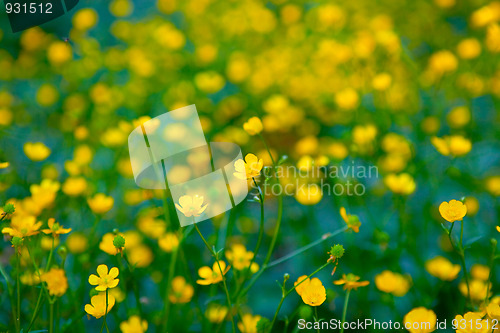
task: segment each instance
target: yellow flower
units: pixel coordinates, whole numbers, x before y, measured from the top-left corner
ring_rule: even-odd
[[[69,251],[74,254],[80,254],[86,251],[88,247],[88,241],[86,236],[82,233],[76,232],[78,233],[71,233],[66,240],[66,245]]]
[[[385,185],[394,193],[404,195],[409,195],[414,192],[416,188],[416,184],[412,176],[407,173],[402,173],[398,175],[394,174],[390,174],[385,177],[384,180]]]
[[[84,8],[75,13],[75,14],[72,19],[73,26],[75,29],[84,31],[89,29],[96,25],[98,17],[96,11],[90,8]]]
[[[46,234],[51,234],[55,237],[62,234],[66,234],[70,232],[71,232],[72,228],[64,229],[57,221],[56,223],[54,218],[49,218],[48,223],[48,229],[44,229],[40,231]]]
[[[172,281],[171,290],[169,294],[169,298],[172,303],[177,304],[189,303],[194,293],[194,287],[187,283],[186,282],[185,278],[181,276],[176,276]]]
[[[135,267],[141,268],[149,266],[153,260],[153,253],[149,247],[145,245],[141,244],[136,246],[128,248],[128,257],[131,264],[137,266]]]
[[[431,310],[429,310],[424,307],[419,307],[413,309],[405,315],[403,320],[407,329],[411,333],[426,333],[433,332],[436,328],[435,329],[437,319],[436,314]]]
[[[381,273],[375,276],[375,285],[379,290],[384,292],[393,294],[394,296],[401,297],[407,293],[410,288],[410,282],[408,278],[398,273],[396,273],[386,270]]]
[[[340,214],[345,223],[347,224],[348,228],[352,229],[354,232],[358,233],[359,231],[359,227],[361,226],[361,222],[359,221],[359,217],[356,215],[347,214],[345,208],[341,206],[340,210]]]
[[[120,329],[122,333],[144,333],[146,332],[148,328],[148,324],[146,320],[141,320],[140,316],[134,315],[128,319],[128,321],[121,322],[120,325]]]
[[[341,109],[348,110],[352,110],[356,108],[359,104],[359,97],[357,91],[352,88],[344,88],[336,93],[335,96],[335,102]]]
[[[491,302],[490,302],[486,308],[486,312],[488,316],[492,319],[495,319],[500,320],[500,308],[499,304],[493,302],[493,301]]]
[[[63,184],[62,189],[62,190],[66,195],[74,197],[81,195],[87,190],[88,184],[84,177],[68,177]]]
[[[104,291],[109,288],[114,288],[119,284],[119,279],[115,279],[119,274],[119,270],[115,267],[111,268],[108,274],[108,266],[102,264],[97,267],[97,272],[99,276],[92,274],[90,275],[88,281],[90,285],[96,285],[95,289],[98,291]]]
[[[472,145],[471,141],[459,135],[454,135],[452,136],[444,136],[443,138],[435,137],[435,136],[431,138],[431,142],[436,149],[439,153],[445,156],[452,156],[456,157],[465,155],[471,151]]]
[[[228,308],[225,306],[219,304],[213,303],[208,306],[206,311],[205,312],[205,317],[212,323],[221,323],[226,317],[228,312]]]
[[[30,187],[30,193],[31,191],[33,201],[37,204],[40,209],[46,208],[50,206],[54,201],[57,193],[60,188],[60,183],[49,179],[43,179],[40,185],[36,184],[32,184]]]
[[[457,325],[456,333],[487,333],[491,332],[491,323],[488,323],[488,319],[482,319],[483,315],[473,312],[469,312],[463,315],[465,316],[457,315],[456,314],[455,318]]]
[[[51,64],[56,66],[61,65],[65,63],[70,60],[73,56],[73,52],[71,47],[68,43],[61,41],[55,41],[48,47],[47,52],[47,56]]]
[[[467,206],[460,201],[455,200],[451,200],[448,202],[442,202],[439,207],[439,211],[442,217],[449,222],[461,221],[467,213]]]
[[[39,233],[39,229],[43,222],[36,222],[36,218],[33,216],[14,215],[11,220],[10,227],[6,227],[2,229],[2,234],[8,234],[13,237],[18,237],[22,238],[31,236],[35,235]]]
[[[32,286],[36,285],[40,283],[40,276],[35,272],[31,273],[29,272],[25,272],[20,276],[20,280],[23,284],[27,285]],[[39,269],[40,274],[44,275],[43,274],[43,269]]]
[[[310,283],[310,280],[307,275],[303,275],[298,278],[296,282],[294,282],[295,290],[299,296],[303,293],[302,292],[306,286]],[[300,283],[300,282],[304,280],[305,280],[304,282]]]
[[[33,143],[32,142],[28,142],[23,145],[23,150],[25,154],[30,160],[35,161],[42,161],[46,159],[51,153],[51,151],[46,145],[41,142],[37,142]]]
[[[490,268],[487,266],[479,264],[474,264],[471,268],[471,275],[473,279],[479,279],[477,280],[487,281],[489,278],[490,272]]]
[[[114,240],[116,235],[113,233],[106,233],[102,238],[102,239],[99,245],[99,249],[111,255],[115,255],[119,252],[113,243]],[[124,235],[120,233],[121,236],[124,237]],[[126,241],[128,249],[129,245]]]
[[[167,233],[161,237],[158,241],[158,244],[160,248],[164,251],[169,253],[171,252],[178,247],[179,243],[179,239],[177,235],[174,233]]]
[[[305,205],[315,205],[319,203],[322,199],[323,195],[321,188],[318,184],[310,183],[312,184],[307,184],[298,187],[295,194],[295,198],[300,204]]]
[[[448,113],[446,118],[449,125],[454,128],[460,128],[466,125],[470,122],[471,118],[471,114],[469,108],[465,106],[459,106],[454,108]]]
[[[10,165],[10,163],[8,162],[0,162],[0,170],[3,169],[5,169],[9,167]]]
[[[425,267],[429,274],[440,279],[444,281],[450,281],[455,279],[458,275],[461,269],[460,265],[454,265],[447,259],[441,256],[437,256],[425,262]]]
[[[259,176],[261,171],[263,167],[263,159],[258,159],[256,155],[250,153],[245,156],[245,161],[242,159],[237,160],[234,164],[235,170],[234,176],[240,179],[245,180],[254,178]]]
[[[90,208],[94,213],[99,214],[104,214],[112,209],[112,208],[114,204],[114,198],[106,195],[102,193],[97,193],[94,197],[86,199]]]
[[[50,295],[60,297],[65,294],[68,288],[68,282],[63,269],[55,268],[51,268],[48,272],[41,274],[41,280],[47,283],[47,288]]]
[[[359,146],[365,146],[371,143],[375,140],[378,131],[376,127],[372,124],[367,124],[369,125],[361,125],[355,126],[353,130],[352,131],[352,138],[353,142]]]
[[[489,192],[494,196],[500,196],[500,176],[493,176],[486,179],[485,186],[488,191]]]
[[[467,208],[467,214],[468,216],[472,216],[476,215],[479,210],[480,206],[479,201],[474,197],[470,196],[465,198],[465,204]]]
[[[387,73],[380,73],[375,76],[372,81],[372,88],[378,91],[383,91],[387,90],[390,86],[392,82],[392,76]]]
[[[258,117],[253,117],[243,124],[243,126],[244,130],[250,135],[256,135],[262,132],[263,128],[263,125],[261,121]]]
[[[205,266],[199,268],[198,273],[201,278],[197,280],[197,283],[201,285],[206,285],[215,284],[221,282],[223,278],[221,274],[221,269],[224,276],[229,270],[231,266],[226,267],[226,263],[223,261],[219,261],[220,269],[217,262],[214,263],[212,268]]]
[[[304,303],[313,306],[319,306],[325,302],[326,298],[326,292],[325,288],[322,283],[318,278],[314,278],[309,280],[307,280],[301,283],[298,287],[300,290],[300,295]]]
[[[437,75],[441,75],[449,72],[453,72],[458,66],[458,61],[454,54],[446,50],[442,50],[444,51],[439,51],[430,56],[429,63],[429,69]]]
[[[208,205],[202,206],[204,198],[201,196],[196,195],[194,196],[184,195],[179,198],[179,204],[175,204],[176,208],[187,217],[191,217],[191,216],[195,217],[199,216],[204,212]]]
[[[485,281],[475,279],[470,281],[469,285],[470,289],[470,296],[472,300],[477,302],[481,302],[487,297],[488,289],[488,283]],[[465,282],[461,282],[458,287],[463,296],[467,297],[468,293],[468,289]],[[489,291],[491,296],[491,283],[489,283]]]
[[[343,289],[346,290],[350,290],[355,289],[356,291],[358,287],[363,287],[368,285],[370,281],[357,281],[361,278],[351,273],[347,274],[347,275],[343,274],[342,279],[332,282],[336,285],[344,285]]]
[[[38,103],[39,104],[44,107],[47,107],[52,105],[57,102],[59,98],[59,94],[55,86],[54,86],[50,84],[43,84],[39,89],[37,92],[36,99]]]
[[[238,328],[241,332],[242,333],[257,333],[257,324],[260,320],[262,318],[259,314],[254,316],[252,315],[247,313],[242,316],[242,321],[237,324]]]
[[[493,53],[499,53],[500,51],[500,25],[496,24],[490,24],[487,29],[486,43],[487,49]]]
[[[110,311],[113,307],[115,303],[115,299],[112,295],[108,294],[108,299],[107,297],[108,305],[106,310],[106,292],[102,292],[97,295],[91,298],[91,304],[85,304],[85,310],[87,314],[93,316],[97,319],[101,318],[103,316]]]
[[[457,46],[457,52],[461,59],[471,59],[475,58],[479,56],[481,52],[481,45],[479,41],[477,39],[473,38],[469,38],[462,40]]]
[[[225,84],[224,78],[218,73],[214,71],[208,71],[204,72],[200,72],[194,76],[194,81],[197,87],[202,91],[209,94],[212,94],[217,92],[223,88]]]
[[[245,246],[241,244],[233,244],[229,249],[225,251],[225,255],[228,260],[234,268],[234,269],[239,270],[247,269],[250,263],[254,256],[254,253],[246,250]],[[254,273],[260,268],[255,262],[252,263],[251,272]]]

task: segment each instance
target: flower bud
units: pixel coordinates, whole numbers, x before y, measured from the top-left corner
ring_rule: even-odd
[[[15,207],[14,205],[9,203],[10,204],[6,204],[3,208],[4,213],[5,211],[5,214],[11,214],[15,212]]]
[[[332,256],[338,259],[339,259],[344,255],[345,251],[345,250],[342,245],[338,244],[334,245],[336,246],[331,247],[330,254]]]

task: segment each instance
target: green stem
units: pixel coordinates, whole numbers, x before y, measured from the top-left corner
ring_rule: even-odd
[[[343,311],[342,316],[342,324],[341,333],[345,332],[344,331],[344,327],[343,323],[345,322],[348,305],[349,298],[351,289],[348,289],[346,293],[346,297],[345,298]]]
[[[484,302],[486,303],[484,304],[488,304],[487,299],[488,301],[490,290],[491,280],[493,272],[495,258],[496,246],[497,243],[496,240],[493,240],[492,243],[492,253],[490,258],[489,273],[487,287],[487,291]]]
[[[169,295],[171,291],[171,286],[173,278],[174,278],[175,272],[176,263],[179,251],[180,243],[179,241],[179,245],[174,250],[173,248],[172,254],[170,260],[168,276],[167,281],[167,286],[166,290],[164,304],[165,302],[164,314],[163,318],[164,322],[164,328],[167,329],[168,324],[168,320],[170,315],[171,301],[170,303]]]
[[[21,304],[20,287],[20,255],[16,247],[17,255],[17,269],[16,274],[17,294],[17,312],[16,319],[15,323],[17,331],[20,332],[20,308]]]
[[[319,319],[317,309],[319,307],[315,306],[314,308],[315,312],[315,319],[318,323],[319,321]],[[319,327],[318,326],[317,331],[319,333],[320,333]]]
[[[52,303],[50,303],[49,310],[49,333],[53,333],[54,325],[53,326],[54,320],[54,304]]]
[[[456,251],[460,258],[462,267],[463,270],[467,288],[467,298],[469,302],[470,305],[473,305],[470,293],[470,289],[469,278],[466,266],[464,253],[462,241],[463,239],[463,221],[462,219],[461,228],[461,233],[460,242],[459,246],[455,244],[452,238],[452,232],[454,225],[455,222],[452,223],[448,232],[449,239],[452,246],[455,251]]]
[[[218,257],[218,256],[210,246],[200,231],[197,225],[197,223],[194,223],[195,228],[198,233],[200,237],[203,241],[205,245],[215,259],[220,271],[221,277],[223,283],[224,289],[226,296],[229,310],[228,313],[231,319],[233,333],[237,332],[236,331],[236,328],[234,320],[234,317],[232,313],[232,304],[231,300],[227,286],[225,276],[220,264]]]

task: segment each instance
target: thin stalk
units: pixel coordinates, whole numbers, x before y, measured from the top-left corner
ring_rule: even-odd
[[[171,303],[169,297],[169,293],[170,295],[172,281],[174,277],[175,273],[176,262],[177,260],[180,243],[179,241],[179,245],[174,250],[173,248],[172,254],[170,259],[169,270],[167,281],[167,285],[164,302],[165,304],[163,320],[164,320],[164,325],[165,329],[166,329],[168,325],[168,321],[170,314]]]
[[[343,311],[342,316],[342,327],[340,333],[343,333],[344,331],[344,327],[343,323],[345,322],[348,305],[349,298],[351,290],[352,289],[348,289],[346,293],[346,297],[345,298]]]
[[[495,258],[496,246],[497,242],[492,240],[492,253],[490,258],[489,273],[487,287],[487,291],[484,302],[487,304],[487,301],[489,297],[491,281],[492,276],[493,272]]]
[[[315,314],[315,319],[318,323],[319,321],[319,319],[317,309],[319,307],[315,306],[314,308]],[[317,332],[320,333],[319,327],[318,325]]]
[[[454,225],[455,222],[452,223],[448,232],[449,239],[452,246],[455,251],[456,251],[460,258],[462,267],[463,270],[467,288],[467,294],[468,294],[467,298],[470,304],[472,305],[472,301],[471,297],[470,292],[469,278],[466,266],[464,252],[462,243],[463,237],[463,221],[462,219],[461,228],[461,233],[460,242],[459,246],[454,243],[452,237],[452,232]]]
[[[20,308],[21,304],[20,287],[20,255],[16,248],[17,254],[17,268],[16,275],[17,295],[17,312],[15,324],[17,332],[20,332]]]
[[[54,320],[54,304],[52,303],[50,303],[49,310],[49,333],[53,333],[54,331],[54,324],[53,326]]]

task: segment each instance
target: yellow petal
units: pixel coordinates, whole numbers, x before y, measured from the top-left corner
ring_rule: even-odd
[[[104,276],[108,275],[108,267],[106,265],[102,264],[97,267],[97,273],[98,273],[100,277],[106,277]]]

